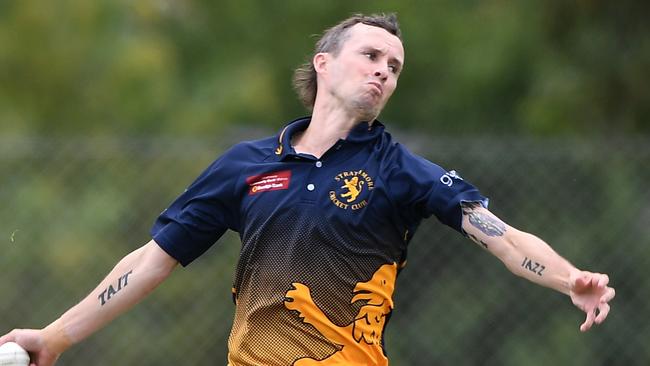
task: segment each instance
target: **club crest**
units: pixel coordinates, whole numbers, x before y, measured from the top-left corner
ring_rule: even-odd
[[[368,192],[374,189],[374,182],[371,176],[367,174],[364,170],[358,170],[356,171],[347,171],[339,173],[334,177],[335,185],[335,189],[329,192],[329,197],[331,201],[336,207],[347,210],[349,209],[354,211],[367,206],[367,202]]]

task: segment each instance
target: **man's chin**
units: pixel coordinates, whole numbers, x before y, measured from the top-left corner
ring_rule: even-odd
[[[378,117],[379,113],[379,111],[373,111],[363,110],[365,111],[360,111],[357,115],[357,119],[360,121],[372,122],[373,121]]]
[[[375,120],[380,113],[382,109],[383,105],[379,105],[374,101],[372,102],[358,103],[355,109],[357,113],[358,119],[362,121],[366,121],[370,122]]]

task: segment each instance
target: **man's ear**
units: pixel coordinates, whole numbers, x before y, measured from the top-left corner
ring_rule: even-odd
[[[329,57],[329,53],[325,53],[321,52],[314,55],[312,62],[316,73],[323,73],[327,71],[327,64]]]

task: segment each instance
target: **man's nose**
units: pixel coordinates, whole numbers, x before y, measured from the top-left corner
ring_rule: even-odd
[[[375,70],[374,75],[374,76],[379,78],[383,81],[385,81],[387,79],[388,75],[388,66],[384,66],[386,67],[380,67]]]

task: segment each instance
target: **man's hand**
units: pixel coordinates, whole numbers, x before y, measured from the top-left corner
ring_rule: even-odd
[[[31,359],[30,366],[50,366],[54,365],[60,354],[54,353],[48,349],[41,330],[25,329],[14,329],[14,330],[0,338],[0,344],[3,344],[7,342],[14,342],[18,344],[28,351]]]
[[[588,272],[589,271],[577,271],[570,276],[570,296],[573,304],[582,310],[587,314],[585,322],[580,327],[581,332],[585,332],[591,328],[594,323],[599,324],[605,320],[609,312],[610,308],[608,302],[614,298],[615,294],[615,290],[607,285],[609,281],[609,277],[604,274]]]

